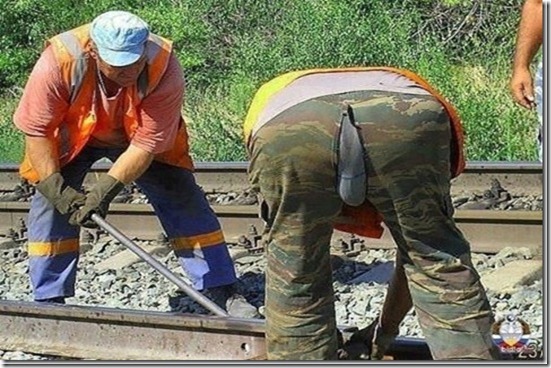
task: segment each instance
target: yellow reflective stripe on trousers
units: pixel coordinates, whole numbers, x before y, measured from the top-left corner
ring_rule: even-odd
[[[218,230],[213,232],[190,237],[182,237],[171,239],[174,250],[190,250],[212,246],[219,245],[225,242],[224,236],[221,230]]]
[[[28,247],[28,252],[29,256],[53,256],[71,252],[79,252],[79,238],[74,239],[69,239],[61,240],[53,242],[29,242]]]

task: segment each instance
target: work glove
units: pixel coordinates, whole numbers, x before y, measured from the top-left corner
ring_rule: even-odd
[[[86,196],[85,202],[83,206],[72,214],[69,220],[70,223],[74,225],[78,225],[89,228],[96,228],[98,225],[90,218],[94,213],[104,218],[107,214],[110,203],[115,197],[125,186],[123,183],[111,176],[106,174],[100,178],[96,184]]]
[[[45,179],[37,183],[35,187],[56,209],[60,213],[64,215],[68,214],[72,214],[85,203],[86,196],[65,183],[63,176],[58,172],[52,174]]]
[[[374,329],[373,333],[373,337],[371,341],[371,347],[370,360],[382,360],[384,356],[398,335],[398,331],[391,333],[384,333],[379,323],[378,322]]]
[[[391,333],[383,333],[382,329],[379,323],[379,317],[369,325],[369,326],[354,333],[346,343],[340,354],[342,355],[341,359],[355,360],[359,359],[364,360],[382,360],[398,334],[398,330]]]

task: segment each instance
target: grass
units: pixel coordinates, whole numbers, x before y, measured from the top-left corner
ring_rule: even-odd
[[[516,30],[523,0],[497,0],[476,2],[464,0],[403,0],[399,2],[383,0],[280,0],[276,2],[245,0],[109,0],[81,1],[77,7],[74,0],[4,0],[10,9],[0,20],[0,158],[0,162],[19,162],[22,150],[22,135],[15,130],[11,119],[18,97],[12,92],[22,86],[45,40],[55,34],[88,21],[101,12],[113,9],[124,9],[135,12],[148,21],[153,31],[174,40],[176,53],[183,66],[188,84],[184,109],[189,126],[191,151],[196,161],[215,161],[244,160],[246,156],[242,139],[241,126],[254,93],[264,83],[278,75],[294,70],[321,67],[388,65],[410,69],[424,77],[457,107],[466,131],[466,155],[469,160],[507,161],[535,160],[537,156],[535,137],[537,122],[536,114],[516,106],[509,94],[508,83]]]
[[[514,104],[509,94],[505,72],[492,74],[482,66],[465,65],[453,67],[441,75],[433,72],[430,79],[448,99],[455,104],[461,116],[466,133],[466,154],[468,160],[493,161],[529,161],[537,159],[537,150],[535,138],[537,123],[535,112],[526,110]],[[189,130],[192,155],[196,161],[235,161],[246,160],[246,153],[242,138],[242,123],[251,100],[258,86],[245,78],[235,78],[229,85],[213,86],[204,90],[189,90],[185,102],[185,115]],[[14,95],[0,99],[0,163],[15,163],[21,160],[23,149],[23,136],[14,126],[12,119],[18,100]]]
[[[17,99],[14,97],[6,97],[0,99],[0,163],[19,163],[22,159],[24,143],[23,142],[23,136],[16,128],[12,121],[12,117],[17,105]]]
[[[537,159],[536,133],[537,127],[537,120],[536,113],[525,109],[515,104],[509,92],[508,81],[508,74],[503,67],[493,72],[487,68],[479,65],[458,66],[456,71],[450,74],[454,87],[449,94],[451,100],[456,102],[456,106],[461,115],[466,133],[466,150],[467,158],[471,160],[498,161],[531,161]]]

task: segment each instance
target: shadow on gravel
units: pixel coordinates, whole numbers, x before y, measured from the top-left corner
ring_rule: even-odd
[[[239,277],[237,284],[237,293],[245,297],[248,303],[249,303],[256,307],[257,309],[264,305],[265,274],[261,273],[248,272]],[[176,293],[168,297],[170,309],[171,312],[199,314],[210,314],[210,312],[182,291],[176,291]]]
[[[394,261],[384,262],[375,262],[371,264],[356,261],[352,259],[344,259],[340,257],[331,255],[331,259],[333,270],[333,281],[348,285],[354,285],[374,283],[384,285],[388,284],[392,276],[394,265]],[[239,294],[243,295],[248,302],[257,308],[259,308],[264,305],[265,289],[265,274],[260,272],[246,272],[238,278],[237,290]],[[173,295],[169,296],[169,305],[172,312],[186,313],[209,314],[210,312],[193,300],[183,292],[178,291]]]
[[[333,280],[348,285],[355,285],[367,283],[388,284],[392,276],[394,269],[394,261],[390,261],[384,262],[378,261],[371,263],[359,262],[352,259],[342,259],[341,257],[332,255],[333,276]]]

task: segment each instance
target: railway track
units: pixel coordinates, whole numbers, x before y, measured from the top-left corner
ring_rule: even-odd
[[[541,163],[525,162],[507,163],[485,162],[468,162],[464,173],[452,181],[452,194],[463,193],[470,193],[487,189],[490,184],[491,179],[496,179],[505,187],[514,187],[527,194],[542,194],[543,174]],[[196,164],[196,179],[206,192],[213,192],[238,191],[247,189],[249,186],[247,178],[247,162],[206,162]],[[20,181],[17,165],[9,164],[0,165],[0,191],[12,190]],[[92,184],[99,174],[107,172],[111,165],[104,163],[94,164],[91,172],[85,180],[85,184]]]
[[[471,243],[473,251],[483,253],[496,253],[506,247],[526,247],[536,250],[541,249],[543,232],[542,211],[503,211],[481,210],[456,211],[455,219],[459,227]],[[154,213],[148,204],[121,204],[113,203],[110,208],[108,220],[128,236],[149,240],[154,240],[160,237],[162,230]],[[212,206],[220,221],[227,240],[232,243],[255,243],[256,234],[262,233],[263,223],[258,217],[257,206]],[[23,234],[25,222],[29,207],[29,202],[0,202],[0,228],[11,229],[17,234]],[[394,244],[389,231],[386,231],[381,239],[372,239],[357,237],[352,237],[348,234],[336,231],[333,237],[333,242],[337,243],[342,241],[360,243],[365,247],[377,249],[384,249],[393,248]]]
[[[526,247],[539,251],[543,242],[543,211],[534,211],[457,210],[455,216],[458,225],[472,245],[474,252],[495,253],[506,247]],[[454,195],[469,194],[487,191],[492,181],[497,180],[505,188],[523,195],[542,195],[542,165],[535,163],[496,163],[470,162],[463,174],[452,182],[452,191]],[[228,163],[197,163],[196,173],[197,181],[207,193],[246,191],[249,187],[246,173],[247,165],[243,162]],[[146,239],[156,239],[162,231],[154,214],[148,205],[138,204],[121,204],[113,203],[110,209],[109,220],[130,236]],[[263,224],[258,218],[256,206],[218,206],[213,207],[219,218],[228,241],[235,243],[254,236],[254,232],[262,232]],[[20,234],[29,208],[27,202],[0,202],[0,229],[6,231],[13,229]],[[20,182],[16,165],[0,166],[0,190],[11,190]],[[364,246],[371,248],[391,248],[395,246],[387,230],[381,239],[360,239]],[[99,163],[87,177],[84,186],[92,185],[98,176],[108,170],[109,165]],[[349,235],[335,232],[334,241],[349,240]],[[244,241],[254,242],[253,238]]]
[[[49,305],[45,306],[34,303],[4,301],[0,303],[0,324],[6,328],[0,329],[0,345],[1,349],[18,350],[39,354],[79,359],[111,360],[265,360],[264,321],[253,319],[225,318],[210,316],[203,316],[94,307]],[[406,358],[423,359],[430,359],[430,354],[426,345],[422,339],[399,337],[387,356],[397,360]],[[351,334],[355,329],[342,327],[341,331],[345,337]]]
[[[264,321],[186,314],[78,306],[39,305],[26,302],[0,301],[0,346],[1,350],[18,350],[32,353],[80,359],[195,360],[265,360]],[[471,242],[474,252],[495,253],[506,247],[527,247],[537,250],[542,249],[542,211],[457,210],[455,218],[459,226]],[[452,193],[469,193],[486,190],[491,179],[497,179],[504,187],[517,188],[525,194],[542,194],[542,173],[540,164],[523,163],[511,165],[480,163],[469,163],[466,172],[453,182]],[[128,236],[143,239],[158,239],[162,229],[148,204],[113,204],[110,208],[108,220]],[[225,235],[230,242],[255,246],[263,226],[257,215],[256,206],[213,206],[221,222]],[[245,163],[198,164],[196,179],[206,192],[223,192],[248,190]],[[29,206],[29,202],[0,202],[0,229],[11,228],[24,242],[25,231],[24,224]],[[431,357],[424,340],[419,338],[399,337],[388,353],[390,360],[427,360]],[[344,238],[349,254],[367,248],[386,248],[395,247],[387,232],[381,240],[354,238],[337,231],[333,240],[337,246]],[[15,167],[0,167],[0,190],[11,190],[19,181]],[[99,164],[86,180],[85,185],[91,185],[99,174],[109,169]],[[340,327],[346,339],[356,327]]]
[[[0,301],[0,349],[21,351],[67,359],[90,360],[266,360],[265,347],[265,325],[263,320],[170,313],[95,307],[60,305],[43,305],[27,302]],[[385,356],[385,360],[432,360],[429,348],[423,339],[398,336]],[[345,348],[356,360],[365,350],[364,345]],[[345,343],[357,329],[353,327],[339,326]],[[509,359],[536,360],[538,354],[503,357]]]

